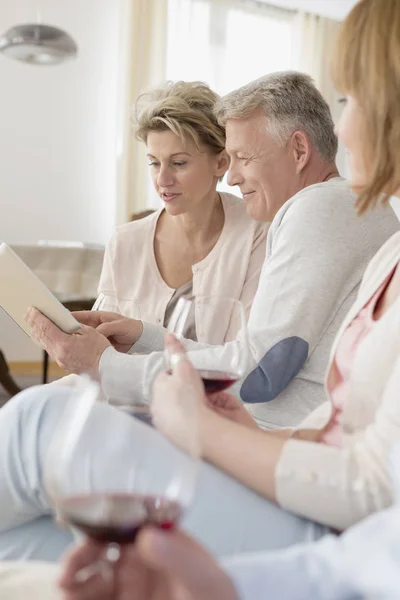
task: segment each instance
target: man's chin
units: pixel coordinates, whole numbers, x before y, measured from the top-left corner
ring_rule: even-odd
[[[269,220],[265,218],[264,211],[261,209],[264,208],[257,203],[252,201],[245,201],[246,205],[246,211],[249,217],[255,220],[260,221],[267,221]]]

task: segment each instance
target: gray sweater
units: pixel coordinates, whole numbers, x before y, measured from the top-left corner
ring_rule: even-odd
[[[248,321],[248,335],[250,350],[247,370],[243,379],[231,388],[247,404],[252,414],[263,427],[272,428],[295,425],[326,399],[323,383],[331,345],[342,321],[354,300],[365,268],[378,249],[400,226],[391,208],[379,208],[361,218],[356,215],[353,196],[346,182],[341,178],[334,178],[326,182],[312,185],[302,190],[284,204],[273,220],[268,234],[266,258]],[[151,400],[145,394],[148,384],[163,366],[163,328],[145,322],[142,337],[131,349],[131,354],[122,354],[109,347],[103,354],[99,364],[104,393],[116,402],[133,404]],[[223,346],[206,346],[186,341],[190,359],[197,368],[218,368],[242,340],[238,339]]]

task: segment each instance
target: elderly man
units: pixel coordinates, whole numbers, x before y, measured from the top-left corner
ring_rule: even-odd
[[[248,322],[250,354],[246,375],[233,389],[250,408],[259,425],[270,428],[295,425],[324,400],[324,373],[333,339],[344,316],[353,302],[365,267],[377,250],[399,226],[390,208],[378,210],[361,218],[357,217],[348,185],[339,175],[335,162],[337,140],[328,106],[307,75],[294,72],[284,72],[265,76],[223,97],[217,108],[218,120],[226,126],[227,148],[230,157],[229,184],[240,187],[249,214],[257,220],[271,222],[267,243],[267,256]],[[147,384],[163,366],[163,328],[105,313],[89,313],[77,315],[83,326],[78,335],[67,336],[36,311],[31,311],[28,317],[34,335],[61,366],[74,373],[99,370],[105,394],[117,402],[134,404],[143,402]],[[191,362],[201,368],[219,355],[220,349],[187,342]],[[244,340],[238,339],[224,347],[225,356]]]

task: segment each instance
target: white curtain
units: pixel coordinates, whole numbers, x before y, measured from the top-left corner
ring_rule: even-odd
[[[121,23],[121,63],[119,88],[121,92],[119,101],[120,137],[117,144],[118,166],[117,188],[118,206],[118,224],[126,222],[133,212],[141,210],[147,206],[147,164],[144,145],[134,138],[131,123],[131,109],[134,102],[141,93],[149,88],[158,84],[165,79],[168,0],[122,0]]]
[[[340,116],[341,108],[338,101],[339,95],[332,84],[330,69],[332,52],[334,44],[340,25],[338,21],[305,12],[297,12],[294,22],[294,38],[292,62],[293,69],[308,73],[312,76],[318,88],[328,103],[335,123],[337,122]],[[337,159],[337,164],[342,175],[347,176],[347,167],[345,153],[343,148],[340,144]]]
[[[121,137],[118,144],[118,196],[119,200],[118,223],[125,222],[133,212],[160,205],[149,178],[144,145],[133,138],[130,122],[130,109],[137,96],[146,89],[166,79],[179,80],[204,80],[218,93],[224,94],[266,73],[279,70],[296,69],[310,74],[329,104],[335,121],[341,114],[336,92],[331,82],[329,65],[332,45],[340,24],[336,21],[307,13],[284,10],[255,0],[121,0],[123,7],[121,23],[121,86],[122,91],[119,114]],[[346,176],[344,151],[340,149],[338,157],[339,170]],[[224,182],[221,189],[228,189]]]
[[[290,68],[292,49],[291,45],[293,12],[272,7],[264,3],[251,0],[169,0],[167,64],[167,77],[173,79],[199,79],[205,81],[220,94],[224,94],[268,72]]]

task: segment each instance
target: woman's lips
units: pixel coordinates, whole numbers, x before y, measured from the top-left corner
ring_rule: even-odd
[[[161,194],[161,197],[164,202],[169,202],[173,200],[181,194],[176,193],[164,194],[165,193]]]

